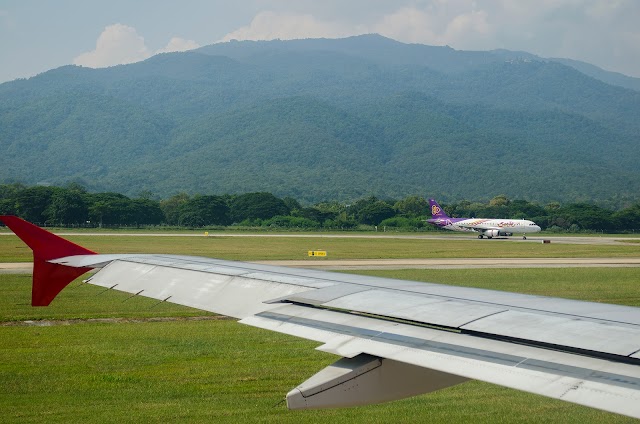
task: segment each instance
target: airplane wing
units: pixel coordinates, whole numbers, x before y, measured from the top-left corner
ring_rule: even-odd
[[[101,255],[73,250],[69,256],[50,258],[37,252],[40,247],[32,240],[25,240],[34,250],[34,285],[39,261],[47,264],[54,278],[65,270],[100,269],[86,281],[98,286],[193,307],[237,318],[241,323],[317,341],[319,350],[337,355],[342,358],[287,393],[287,404],[291,409],[351,406],[381,402],[426,393],[473,379],[484,381],[630,416],[640,418],[640,308],[408,281],[186,256],[166,255]],[[49,284],[40,275],[38,284]]]

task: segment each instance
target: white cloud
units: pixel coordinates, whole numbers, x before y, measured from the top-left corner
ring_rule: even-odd
[[[373,31],[397,40],[406,42],[432,44],[442,44],[441,38],[439,34],[441,31],[441,23],[437,18],[422,10],[407,7],[399,10],[391,14],[382,17],[381,21],[373,25]]]
[[[437,0],[422,8],[412,7],[403,7],[392,13],[380,17],[375,21],[366,25],[360,25],[323,21],[309,14],[298,14],[282,12],[263,11],[257,14],[248,25],[226,34],[221,41],[238,40],[262,40],[316,38],[336,38],[367,33],[378,33],[400,41],[440,45],[452,44],[465,39],[477,40],[489,36],[492,30],[487,19],[488,15],[485,11],[467,10],[463,7],[449,7],[449,3]]]
[[[492,30],[487,19],[487,13],[481,10],[467,10],[463,7],[468,1],[457,2],[459,7],[450,7],[449,3],[440,0],[431,2],[427,7],[402,7],[392,13],[382,16],[368,24],[338,23],[338,21],[322,21],[309,14],[299,14],[282,12],[264,11],[257,14],[249,24],[225,35],[221,41],[238,40],[262,40],[316,38],[336,38],[367,33],[378,33],[400,41],[440,45],[451,44],[466,38],[476,40],[490,35]]]
[[[92,51],[81,54],[74,59],[73,63],[79,65],[96,68],[132,63],[147,59],[153,55],[159,53],[183,51],[200,47],[194,40],[188,40],[178,37],[173,37],[164,48],[153,51],[146,46],[144,38],[138,34],[135,28],[125,25],[117,23],[106,27],[100,35],[96,43],[96,48]]]
[[[402,8],[381,18],[379,22],[374,24],[371,32],[376,32],[399,41],[436,45],[450,45],[454,46],[467,43],[466,48],[470,48],[470,44],[478,45],[484,40],[491,37],[494,32],[488,19],[489,15],[485,10],[476,10],[470,2],[468,8],[460,7],[466,2],[459,2],[453,5],[440,1],[434,1],[424,8],[408,7]]]
[[[285,39],[320,38],[337,38],[352,35],[358,31],[357,27],[344,27],[340,24],[321,21],[308,14],[277,13],[269,11],[264,11],[257,14],[249,24],[225,35],[221,41],[240,40],[262,40]]]
[[[160,53],[177,52],[190,50],[195,49],[201,46],[193,40],[188,40],[178,37],[173,37],[169,42],[166,47],[160,49],[155,52],[156,54]]]
[[[493,31],[487,19],[488,15],[486,11],[473,11],[455,16],[447,25],[444,37],[447,43],[455,43],[461,39],[471,39],[484,38],[491,35]]]
[[[106,27],[97,40],[95,50],[84,53],[75,58],[73,62],[74,64],[97,68],[121,64],[131,63],[146,59],[152,55],[152,52],[147,48],[143,37],[139,35],[135,29],[129,26],[117,23]]]

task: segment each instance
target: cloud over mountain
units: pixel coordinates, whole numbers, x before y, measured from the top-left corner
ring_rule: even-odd
[[[95,49],[77,56],[73,61],[74,64],[95,68],[105,67],[122,64],[134,63],[148,58],[155,54],[170,52],[191,50],[200,47],[194,40],[188,40],[178,37],[173,37],[164,48],[154,51],[147,46],[143,37],[139,35],[136,29],[130,26],[117,23],[104,28],[97,40]]]
[[[358,32],[356,28],[352,28],[344,27],[339,24],[320,20],[309,14],[278,13],[270,11],[259,12],[252,20],[251,23],[227,34],[223,37],[222,41],[239,40],[268,40],[281,39],[285,40],[309,38],[337,38],[352,35]]]

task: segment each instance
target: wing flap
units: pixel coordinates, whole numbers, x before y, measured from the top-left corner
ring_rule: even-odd
[[[343,358],[319,372],[287,394],[287,404],[290,409],[300,409],[338,407],[365,405],[400,399],[430,392],[464,382],[465,378],[420,367],[412,366],[404,363],[363,354],[353,358]]]

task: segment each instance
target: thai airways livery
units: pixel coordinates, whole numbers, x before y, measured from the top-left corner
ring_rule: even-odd
[[[532,221],[528,220],[512,219],[493,219],[471,218],[453,218],[449,217],[434,199],[429,199],[429,204],[432,218],[427,220],[427,222],[444,229],[456,231],[479,232],[478,238],[482,239],[486,236],[489,239],[500,236],[511,236],[515,233],[522,233],[525,240],[526,238],[526,233],[532,233],[541,231],[541,228]]]

